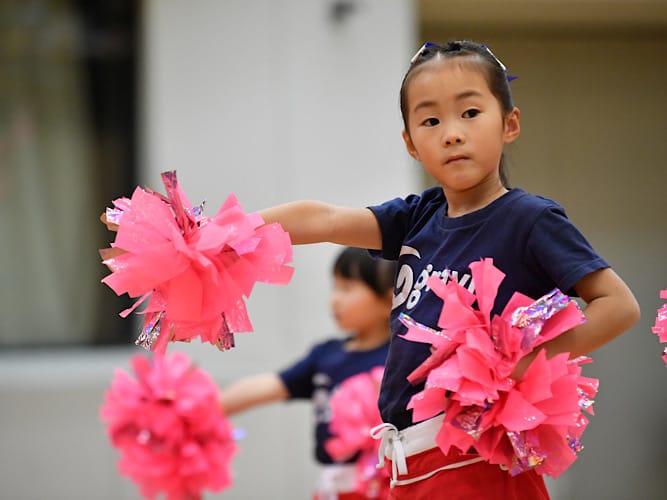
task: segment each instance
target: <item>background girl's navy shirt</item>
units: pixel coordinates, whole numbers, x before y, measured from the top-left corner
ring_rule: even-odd
[[[315,453],[317,461],[323,464],[330,464],[335,462],[325,450],[324,445],[327,439],[331,437],[329,430],[329,423],[331,419],[329,400],[332,393],[343,381],[352,376],[363,372],[367,372],[376,367],[385,365],[389,344],[388,342],[375,349],[364,351],[348,351],[344,346],[349,339],[334,339],[315,345],[305,358],[278,374],[288,390],[291,399],[311,399],[314,407],[315,427]],[[355,462],[356,456],[350,458],[347,462]]]
[[[480,210],[455,218],[447,217],[447,203],[441,187],[433,187],[419,195],[397,198],[378,206],[369,207],[377,218],[382,236],[382,251],[373,253],[387,259],[398,261],[391,322],[392,338],[379,403],[383,421],[391,423],[402,429],[412,424],[412,411],[405,409],[411,397],[423,389],[423,384],[412,386],[406,377],[430,355],[429,345],[408,341],[396,336],[406,332],[406,328],[398,319],[399,313],[405,313],[418,322],[437,329],[437,324],[443,301],[424,285],[428,277],[435,274],[445,281],[454,280],[471,291],[475,291],[468,264],[483,258],[493,258],[494,265],[507,275],[500,286],[492,314],[499,314],[515,291],[537,299],[556,287],[565,293],[576,295],[572,287],[587,274],[609,266],[593,249],[584,237],[568,219],[563,208],[554,201],[515,188]]]

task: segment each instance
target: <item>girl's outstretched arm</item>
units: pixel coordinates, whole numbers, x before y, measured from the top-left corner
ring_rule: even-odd
[[[580,280],[574,287],[577,293],[586,304],[583,311],[586,318],[586,322],[539,346],[537,350],[546,349],[548,357],[563,352],[570,352],[570,358],[586,355],[611,341],[615,338],[628,330],[638,322],[640,317],[640,311],[639,306],[632,292],[617,274],[610,267],[590,273]],[[520,376],[537,353],[536,350],[522,359],[513,375]]]
[[[377,250],[381,249],[382,241],[380,229],[376,219],[372,212],[366,208],[353,208],[336,206],[313,200],[302,200],[276,206],[258,211],[266,223],[278,222],[290,235],[292,244],[303,244],[327,242],[350,246]],[[107,221],[105,212],[100,217],[101,222],[105,224],[110,231],[118,231],[118,225]]]
[[[348,246],[380,250],[382,243],[381,233],[377,220],[369,208],[353,208],[336,206],[313,200],[305,200],[287,203],[262,210],[258,212],[267,224],[277,222],[290,234],[292,244],[305,244],[327,242]],[[109,230],[116,232],[119,226],[108,221],[104,212],[100,217],[101,222],[105,224]]]
[[[267,373],[247,377],[243,378],[220,391],[219,401],[223,412],[228,416],[239,413],[257,406],[269,403],[288,399],[289,393],[282,380],[277,374]]]
[[[290,235],[293,244],[303,244],[327,242],[368,249],[380,249],[382,244],[381,232],[377,221],[370,209],[341,207],[311,200],[292,202],[266,209],[259,212],[266,223],[278,222]]]

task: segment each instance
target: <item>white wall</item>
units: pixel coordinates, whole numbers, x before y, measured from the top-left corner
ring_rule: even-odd
[[[161,190],[159,172],[175,168],[185,191],[193,202],[207,199],[207,213],[213,214],[228,194],[234,191],[247,212],[302,197],[355,206],[372,204],[417,190],[421,173],[402,150],[398,92],[401,79],[415,45],[413,3],[402,0],[358,0],[355,11],[338,23],[330,18],[331,0],[146,0],[145,5],[145,45],[143,69],[143,153],[142,184]],[[116,453],[110,448],[96,414],[115,366],[127,369],[129,357],[139,349],[131,346],[116,349],[78,350],[20,354],[3,352],[0,361],[0,436],[3,450],[0,469],[0,499],[139,499],[134,485],[115,472]],[[310,344],[336,333],[328,311],[329,269],[337,248],[330,244],[295,249],[293,282],[285,288],[259,284],[247,304],[256,332],[237,335],[237,348],[224,354],[209,345],[173,346],[186,352],[223,385],[245,374],[282,368],[305,353]],[[311,457],[309,405],[295,403],[254,410],[233,420],[247,435],[234,462],[235,486],[215,498],[309,498],[316,474]]]
[[[417,189],[420,171],[411,164],[402,146],[398,91],[414,43],[412,4],[401,0],[357,2],[358,8],[338,24],[330,18],[331,1],[265,0],[245,1],[148,2],[145,71],[145,184],[157,185],[160,171],[175,168],[191,201],[208,199],[208,210],[213,212],[230,192],[234,192],[247,212],[295,199],[311,198],[362,207]],[[295,276],[287,288],[259,284],[248,302],[255,333],[237,335],[237,349],[223,354],[208,346],[188,346],[187,351],[224,384],[242,375],[283,368],[302,355],[312,343],[335,332],[328,305],[330,265],[337,248],[330,244],[295,248]],[[269,487],[279,498],[308,498],[317,474],[312,466],[310,406],[296,403],[254,410],[233,420],[248,433],[233,466],[237,474],[235,486],[227,492],[230,498],[265,498]]]

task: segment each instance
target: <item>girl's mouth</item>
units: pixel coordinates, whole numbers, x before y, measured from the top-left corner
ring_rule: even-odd
[[[446,161],[446,164],[448,164],[459,161],[468,159],[466,156],[462,155],[453,155],[449,157],[448,157]]]

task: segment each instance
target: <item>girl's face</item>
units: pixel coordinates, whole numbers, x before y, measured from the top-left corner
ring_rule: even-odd
[[[380,297],[361,280],[346,278],[335,274],[331,299],[331,305],[334,318],[340,330],[358,336],[363,336],[366,332],[370,332],[382,325],[387,327],[391,309],[391,293],[388,292],[385,298]]]
[[[481,186],[496,186],[500,185],[499,166],[504,144],[513,142],[519,136],[519,110],[515,107],[507,116],[503,116],[500,104],[492,93],[484,76],[472,63],[455,59],[427,61],[412,77],[407,89],[408,130],[402,133],[410,155],[422,163],[426,171],[439,182],[447,194],[464,193]]]

